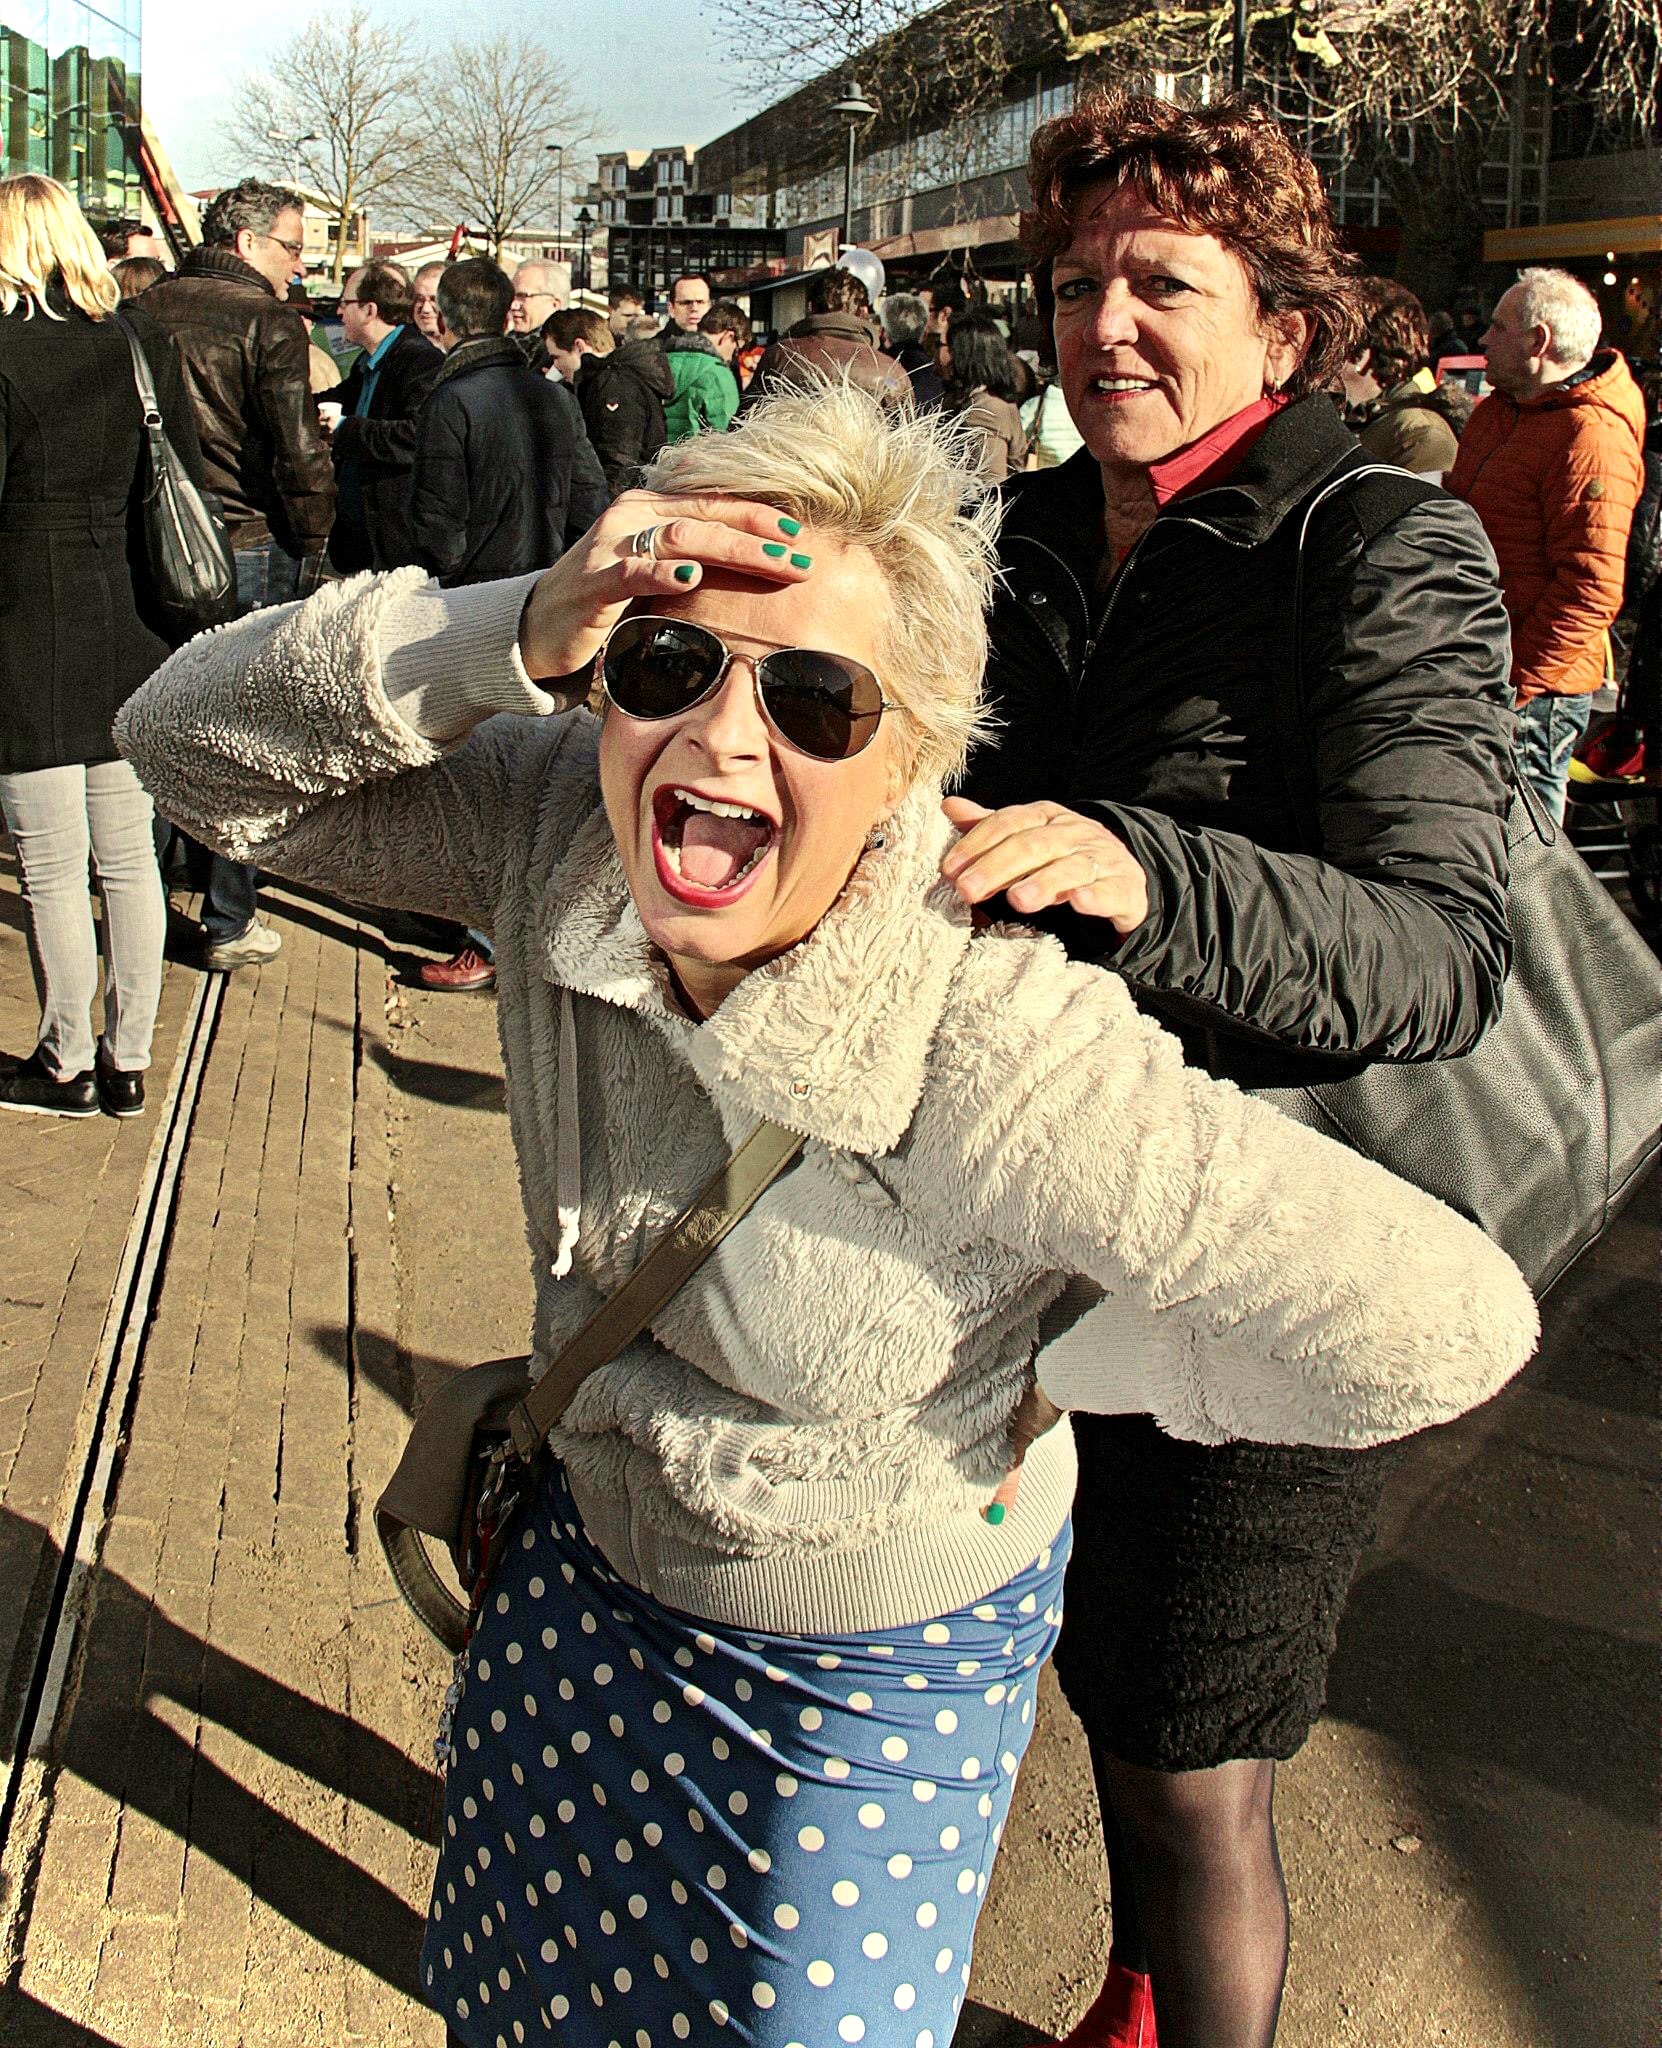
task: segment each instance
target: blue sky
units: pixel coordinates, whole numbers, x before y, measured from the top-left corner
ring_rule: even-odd
[[[583,94],[601,113],[601,147],[644,147],[673,142],[705,143],[752,110],[721,61],[714,26],[695,0],[464,0],[410,0],[402,6],[390,2],[381,10],[388,19],[407,19],[437,44],[451,37],[460,18],[482,34],[523,29],[544,38],[573,70]],[[284,38],[283,13],[262,0],[226,0],[215,8],[196,0],[144,0],[144,96],[147,111],[186,189],[228,179],[242,167],[227,160],[217,134],[227,80],[255,64]]]

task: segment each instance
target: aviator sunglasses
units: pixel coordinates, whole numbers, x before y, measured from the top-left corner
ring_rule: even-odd
[[[873,671],[846,657],[808,649],[782,649],[751,661],[756,695],[764,720],[787,746],[818,761],[853,759],[870,743],[889,704]],[[627,617],[612,629],[599,654],[599,668],[606,696],[622,714],[642,722],[679,716],[717,693],[735,656],[713,631],[685,620],[649,615]]]

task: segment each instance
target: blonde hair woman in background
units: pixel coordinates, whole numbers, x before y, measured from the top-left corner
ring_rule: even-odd
[[[968,1982],[974,1929],[1059,1617],[1075,1465],[1062,1407],[1153,1413],[1176,1434],[1358,1442],[1405,1433],[1487,1397],[1528,1354],[1536,1322],[1523,1280],[1475,1229],[1383,1171],[1190,1068],[1113,975],[1070,965],[1053,939],[975,923],[939,865],[953,837],[940,797],[979,730],[994,507],[967,469],[968,434],[846,387],[773,397],[727,433],[678,443],[547,573],[443,590],[410,571],[360,580],[193,642],[122,713],[121,741],[191,833],[357,899],[416,907],[494,929],[508,1094],[536,1272],[535,1353],[546,1364],[760,1117],[806,1135],[806,1151],[633,1343],[578,1388],[485,1597],[447,1735],[446,1808],[421,1983],[465,2048],[520,2040],[947,2048]],[[1101,1345],[1034,1356],[1041,1318],[1074,1273],[1109,1291]],[[1006,1477],[1015,1438],[1029,1444],[1018,1492]],[[594,668],[604,714],[581,709]]]
[[[138,1115],[161,984],[166,908],[152,837],[152,803],[112,743],[111,720],[122,701],[165,659],[170,647],[146,622],[140,551],[129,545],[144,462],[141,416],[130,350],[116,318],[121,293],[95,236],[62,185],[41,175],[0,180],[0,619],[0,806],[17,853],[42,1018],[33,1050],[0,1066],[0,1108],[57,1116]],[[143,349],[171,439],[197,482],[203,481],[194,425],[172,344],[140,310],[122,312]],[[96,1037],[89,1017],[98,987],[98,954],[87,884],[89,853],[102,898],[105,975],[102,1036]]]

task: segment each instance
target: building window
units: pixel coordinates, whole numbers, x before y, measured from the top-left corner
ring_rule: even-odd
[[[78,0],[22,1],[0,23],[0,177],[36,171],[63,182],[93,218],[137,214],[143,196],[138,161],[140,22],[138,0],[111,0],[98,10]]]
[[[681,221],[684,216],[684,199],[682,194],[678,192],[672,196],[670,203],[672,220]]]

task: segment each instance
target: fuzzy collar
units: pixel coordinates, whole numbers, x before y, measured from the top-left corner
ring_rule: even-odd
[[[853,882],[811,935],[789,953],[749,974],[704,1024],[688,1027],[667,1001],[660,965],[633,903],[604,811],[598,807],[584,823],[546,885],[541,910],[544,975],[553,983],[665,1023],[681,1022],[690,1064],[714,1096],[837,1148],[868,1154],[886,1153],[905,1135],[921,1095],[930,1047],[951,980],[971,937],[970,911],[939,877],[939,863],[954,832],[940,812],[939,793],[928,788],[909,795],[885,827],[884,845],[863,855]]]

